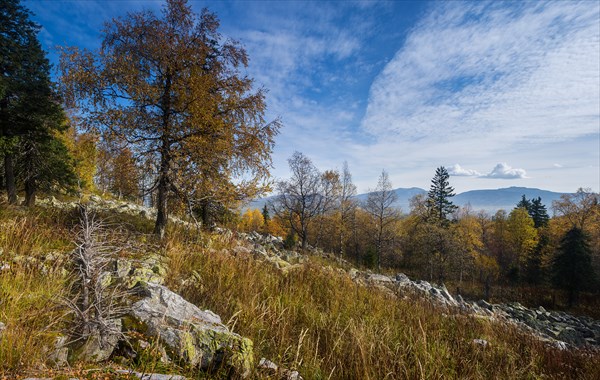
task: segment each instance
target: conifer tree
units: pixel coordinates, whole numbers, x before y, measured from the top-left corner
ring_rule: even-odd
[[[17,192],[15,166],[18,149],[17,145],[20,132],[15,124],[14,104],[16,100],[22,99],[25,89],[26,80],[23,75],[23,69],[30,57],[30,46],[35,39],[40,27],[30,20],[30,11],[22,6],[19,0],[3,0],[0,4],[0,156],[3,160],[4,178],[9,203],[16,204],[17,200]]]
[[[263,220],[265,224],[269,224],[268,223],[270,220],[270,216],[267,204],[266,203],[263,207],[262,212]]]
[[[35,196],[39,188],[48,189],[54,187],[71,188],[75,181],[73,162],[68,156],[67,150],[57,133],[67,128],[65,117],[56,92],[50,79],[50,65],[37,38],[38,26],[29,21],[29,12],[16,1],[3,2],[0,14],[2,18],[2,51],[7,53],[2,62],[2,87],[4,97],[0,101],[0,140],[4,140],[3,146],[6,186],[10,204],[16,202],[17,176],[25,183],[25,204],[30,206],[35,203]],[[16,37],[16,41],[5,41],[11,37]]]
[[[516,207],[519,208],[523,208],[529,211],[531,206],[531,202],[527,199],[525,195],[523,193],[521,200],[518,202]]]
[[[538,197],[531,200],[528,200],[525,195],[522,195],[522,199],[517,203],[517,208],[524,208],[533,219],[535,228],[538,228],[547,226],[549,220],[549,216],[547,212],[546,206],[541,202],[541,197]]]
[[[568,302],[569,306],[574,305],[577,301],[579,292],[590,287],[594,280],[594,274],[591,263],[591,252],[588,235],[579,227],[574,227],[566,233],[562,240],[558,251],[553,261],[552,269],[553,271],[553,276],[552,280],[554,285],[567,292]]]
[[[449,183],[449,173],[445,167],[441,166],[436,169],[436,173],[431,182],[431,185],[426,202],[429,214],[429,220],[434,223],[438,223],[444,226],[448,226],[449,222],[448,218],[458,207],[451,202],[450,198],[454,196],[454,190]]]
[[[534,221],[535,228],[538,228],[547,226],[549,221],[549,216],[547,212],[546,206],[541,202],[541,197],[537,197],[539,198],[532,199],[531,204],[529,211],[530,215]]]

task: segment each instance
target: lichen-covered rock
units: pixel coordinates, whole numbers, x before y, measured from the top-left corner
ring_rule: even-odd
[[[67,340],[68,340],[66,336],[58,336],[55,341],[53,350],[49,353],[48,358],[48,362],[57,367],[62,367],[68,365],[68,356],[69,352],[67,344]]]
[[[78,346],[74,347],[71,357],[71,361],[100,362],[106,360],[110,357],[117,346],[122,336],[121,332],[122,322],[120,319],[115,319],[107,322],[107,327],[103,333],[98,332],[90,335],[84,343]]]
[[[129,329],[133,329],[154,339],[158,339],[173,359],[185,365],[204,369],[225,366],[232,367],[239,376],[246,377],[251,373],[253,366],[253,348],[252,341],[229,331],[227,327],[222,324],[219,316],[207,310],[202,310],[162,285],[149,283],[139,285],[138,291],[142,299],[132,305],[130,314],[126,318],[125,326]]]

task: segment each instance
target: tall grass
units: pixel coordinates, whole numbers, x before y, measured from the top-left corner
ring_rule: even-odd
[[[235,331],[254,340],[256,358],[265,357],[287,368],[296,369],[307,379],[507,379],[564,378],[595,379],[600,371],[600,355],[590,352],[557,350],[509,326],[437,309],[418,299],[396,299],[376,289],[358,286],[326,259],[314,259],[284,276],[274,266],[255,260],[250,254],[234,253],[237,240],[230,236],[205,234],[173,228],[169,238],[162,247],[168,267],[167,285],[201,307],[213,310]],[[49,373],[47,359],[57,335],[62,329],[64,310],[57,306],[57,298],[66,295],[68,279],[63,270],[67,253],[71,248],[73,218],[69,213],[28,212],[0,209],[0,260],[11,267],[0,271],[0,319],[7,327],[0,335],[0,374],[13,378],[28,373]],[[134,252],[154,243],[136,235],[130,243]],[[147,363],[136,363],[139,368],[167,368],[149,358]],[[475,338],[484,339],[490,343],[485,347],[472,343]],[[197,378],[214,376],[188,371],[187,375]],[[142,223],[141,232],[147,232],[149,227]],[[109,368],[116,364],[106,363],[102,367]],[[137,229],[138,225],[127,223],[130,228]],[[266,375],[256,372],[256,379]],[[48,253],[55,257],[49,262]]]
[[[306,379],[456,379],[593,378],[600,372],[600,355],[588,353],[556,350],[512,327],[464,315],[446,314],[416,299],[394,299],[375,289],[359,286],[337,270],[310,263],[284,277],[273,267],[255,260],[249,255],[227,253],[235,242],[212,236],[197,244],[181,244],[173,239],[166,249],[172,270],[167,282],[194,303],[217,312],[237,332],[254,340],[256,356],[266,357],[288,368],[298,369]],[[475,338],[484,339],[490,343],[485,347],[472,343]]]
[[[63,220],[55,215],[26,213],[16,209],[3,211],[0,215],[0,260],[3,268],[0,272],[0,322],[4,322],[6,329],[0,333],[0,374],[20,374],[34,367],[44,367],[49,354],[54,347],[56,339],[61,330],[64,312],[57,301],[67,290],[67,275],[63,269],[65,253],[70,247],[69,236]]]

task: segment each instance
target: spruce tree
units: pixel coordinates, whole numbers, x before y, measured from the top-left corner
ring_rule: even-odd
[[[266,203],[263,207],[262,212],[263,220],[265,225],[267,225],[270,220],[270,216],[269,211],[267,204]]]
[[[15,101],[21,100],[26,92],[26,80],[23,75],[32,52],[30,48],[31,42],[35,41],[39,26],[30,20],[30,12],[20,4],[20,0],[2,0],[0,4],[0,156],[3,160],[4,179],[9,203],[16,204],[17,200],[16,174],[15,172],[16,156],[18,152],[19,131],[15,123]]]
[[[577,227],[574,227],[568,231],[561,241],[557,254],[554,259],[552,265],[553,276],[552,281],[555,286],[567,292],[569,306],[575,305],[580,291],[584,290],[590,287],[594,280],[594,275],[593,268],[591,264],[591,249],[589,243],[589,238],[583,230]]]
[[[516,207],[519,208],[525,208],[529,213],[529,211],[531,207],[531,202],[527,199],[525,195],[523,193],[521,200],[518,202]]]
[[[531,200],[528,200],[525,195],[522,195],[522,199],[517,203],[517,208],[522,208],[526,209],[528,213],[533,219],[535,228],[538,228],[547,226],[549,220],[549,216],[547,212],[546,206],[541,202],[541,197],[538,197]]]
[[[454,189],[450,185],[448,180],[449,176],[447,169],[442,166],[436,169],[436,173],[431,182],[431,186],[428,193],[428,197],[426,202],[429,213],[429,219],[434,223],[438,223],[445,227],[450,223],[448,218],[458,207],[451,202],[450,198],[454,196]]]
[[[541,202],[541,197],[537,197],[539,198],[532,199],[530,208],[529,212],[534,221],[534,224],[536,228],[544,227],[548,225],[549,220],[549,216],[547,212],[546,206]]]
[[[39,188],[48,189],[57,187],[70,188],[75,182],[72,160],[68,156],[67,150],[56,134],[66,128],[65,117],[56,92],[50,79],[50,65],[37,38],[38,26],[29,20],[29,12],[16,1],[3,2],[0,14],[2,18],[2,50],[8,54],[2,61],[2,88],[5,92],[0,105],[0,137],[4,142],[3,146],[6,186],[10,204],[16,203],[17,179],[24,183],[26,205],[34,205],[35,195]],[[6,42],[11,37],[17,38],[16,41]]]

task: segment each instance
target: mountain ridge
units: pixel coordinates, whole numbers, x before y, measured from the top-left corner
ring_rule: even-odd
[[[470,204],[473,210],[482,210],[493,213],[502,209],[509,211],[521,200],[522,195],[525,195],[527,199],[531,199],[541,197],[543,203],[549,211],[553,201],[560,199],[561,195],[573,193],[564,193],[535,188],[512,186],[507,188],[470,190],[456,194],[452,199],[453,203],[459,206],[463,206]],[[410,210],[410,199],[417,194],[427,194],[427,190],[417,187],[412,187],[408,188],[396,188],[394,191],[398,197],[398,201],[394,204],[407,214]],[[246,206],[242,208],[242,211],[255,208],[262,209],[267,202],[275,200],[276,196],[270,196],[249,202]],[[356,194],[355,199],[361,202],[366,200],[369,193]]]

